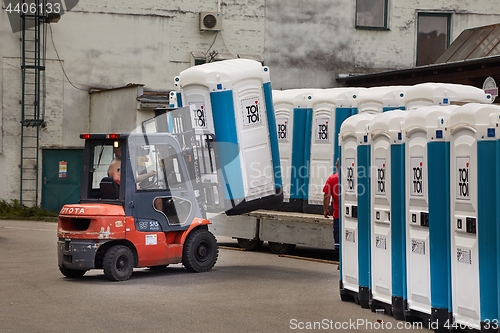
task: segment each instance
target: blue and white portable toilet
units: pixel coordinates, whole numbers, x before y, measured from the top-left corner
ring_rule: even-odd
[[[295,105],[295,100],[298,95],[304,94],[304,90],[298,89],[289,89],[287,90],[273,90],[273,105],[276,121],[278,142],[283,194],[283,202],[274,207],[278,210],[291,211],[301,211],[303,197],[299,193],[303,179],[296,176],[297,170],[303,168],[304,158],[304,142],[305,138],[303,122],[307,120],[307,111],[296,110]]]
[[[451,113],[457,106],[426,106],[414,109],[408,112],[402,127],[405,139],[406,201],[405,209],[406,213],[406,276],[407,294],[406,319],[418,318],[425,323],[432,322],[434,327],[440,323],[443,328],[451,312],[449,301],[451,297],[450,257],[449,196],[449,139],[448,120]]]
[[[176,79],[180,88],[182,105],[187,106],[195,105],[192,117],[194,128],[205,133],[214,133],[216,142],[209,142],[214,147],[218,170],[217,178],[222,189],[219,195],[224,203],[224,209],[228,215],[243,213],[281,201],[282,196],[278,146],[269,69],[257,61],[246,59],[233,59],[190,67],[182,72]],[[206,148],[207,142],[199,144],[200,149]]]
[[[379,113],[391,110],[398,110],[396,109],[405,110],[405,92],[408,88],[408,86],[382,86],[380,87],[373,87],[360,91],[356,100],[357,112],[360,113]]]
[[[450,146],[450,200],[451,258],[452,310],[455,324],[459,327],[485,331],[498,319],[497,258],[498,254],[498,239],[496,239],[496,188],[499,184],[498,169],[496,162],[496,124],[500,110],[499,106],[472,103],[456,108],[448,120],[451,133]]]
[[[303,212],[323,214],[323,188],[326,180],[334,172],[335,162],[339,155],[338,148],[338,136],[342,122],[352,115],[352,109],[339,108],[337,104],[339,96],[346,98],[349,96],[354,96],[358,93],[359,89],[355,88],[333,88],[316,91],[310,95],[311,121],[310,138],[308,138],[309,147],[306,147],[305,164],[307,167],[307,173],[304,178],[307,191],[303,207]]]
[[[311,102],[312,96],[322,89],[290,89],[281,91],[273,91],[273,101],[278,137],[279,154],[281,166],[281,173],[283,185],[283,202],[272,208],[284,211],[302,212],[303,203],[307,198],[307,186],[306,182],[308,171],[308,167],[307,162],[309,153],[310,145],[312,115]]]
[[[405,103],[406,109],[410,109],[422,106],[435,105],[462,105],[468,103],[482,103],[489,104],[493,102],[491,95],[486,93],[481,89],[473,86],[448,83],[438,83],[430,82],[428,83],[423,83],[412,86],[407,89],[405,99],[406,105]]]
[[[343,301],[354,300],[364,308],[369,308],[370,292],[370,173],[370,152],[368,144],[368,124],[373,120],[374,115],[367,113],[360,113],[352,116],[345,120],[340,128],[339,141],[341,149],[341,172],[340,183],[342,191],[340,198],[340,228],[341,232],[340,269],[340,296]]]
[[[404,144],[401,123],[407,115],[407,111],[395,110],[376,115],[369,125],[369,132],[371,143],[371,222],[370,228],[371,242],[371,293],[370,308],[374,311],[378,308],[382,308],[399,320],[404,319],[404,300],[406,296],[406,275],[405,240],[405,224],[404,159]]]

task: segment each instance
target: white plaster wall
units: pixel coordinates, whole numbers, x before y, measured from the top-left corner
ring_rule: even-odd
[[[75,147],[84,145],[78,134],[90,131],[91,122],[89,89],[93,87],[104,88],[122,87],[130,83],[140,83],[145,85],[145,91],[166,91],[174,89],[173,78],[191,65],[191,51],[206,52],[216,50],[220,53],[257,55],[263,57],[264,51],[265,8],[263,0],[225,1],[157,1],[151,0],[93,1],[79,1],[73,9],[62,16],[59,22],[51,25],[47,35],[47,57],[50,63],[46,70],[48,93],[46,103],[46,128],[41,132],[41,146]],[[21,80],[20,59],[20,33],[12,33],[3,1],[0,13],[0,119],[2,127],[0,134],[0,200],[19,199],[20,109]],[[216,12],[220,9],[222,15],[223,29],[220,33],[199,31],[199,12]],[[132,119],[137,124],[151,115],[135,108],[120,119]],[[111,115],[102,110],[93,113],[104,112],[102,119],[108,119]],[[125,104],[136,105],[131,100]]]
[[[165,1],[143,0],[82,0],[71,11],[64,14],[58,23],[52,24],[47,36],[47,83],[46,117],[47,127],[42,131],[41,144],[48,146],[83,146],[78,134],[89,131],[91,124],[89,87],[116,88],[131,83],[145,84],[145,90],[162,91],[174,89],[173,78],[191,65],[191,51],[216,51],[233,55],[244,54],[261,56],[270,68],[273,89],[306,88],[323,88],[336,86],[335,78],[341,73],[360,73],[412,67],[415,63],[416,20],[418,11],[442,11],[452,13],[452,38],[456,38],[464,29],[499,22],[500,18],[497,0],[427,0],[409,1],[389,0],[389,31],[355,30],[355,0],[235,0],[219,1],[169,0]],[[12,33],[3,4],[0,13],[0,126],[0,200],[18,198],[18,188],[8,182],[18,182],[20,115],[19,102],[21,90],[19,61],[20,51],[19,33]],[[199,31],[199,12],[208,11],[216,12],[220,8],[224,28],[219,34]],[[136,122],[145,117],[136,114]],[[65,78],[62,66],[72,83]]]
[[[4,57],[2,60],[2,68],[1,75],[3,79],[0,91],[2,96],[0,105],[2,112],[2,118],[3,150],[0,154],[0,200],[19,199],[19,188],[20,176],[19,172],[21,143],[21,106],[20,102],[21,98],[21,71],[19,66],[20,62],[20,58],[8,58]],[[59,147],[64,146],[63,137],[63,76],[61,72],[57,70],[60,66],[58,61],[48,60],[46,63],[46,71],[51,74],[46,77],[46,104],[45,113],[46,124],[40,131],[40,147]],[[39,169],[39,179],[41,176],[41,169]]]
[[[484,0],[480,1],[454,0],[437,1],[433,0],[405,1],[389,0],[388,31],[363,30],[355,29],[355,0],[313,0],[305,2],[297,0],[282,1],[278,0],[266,0],[266,11],[265,62],[270,67],[273,89],[283,89],[313,87],[324,88],[337,86],[335,79],[338,74],[357,73],[370,73],[393,69],[401,69],[414,67],[416,58],[417,12],[443,12],[452,14],[451,23],[451,38],[452,42],[465,29],[500,22],[500,10],[497,0]]]
[[[103,91],[91,94],[90,109],[90,133],[128,133],[134,131],[140,124],[142,120],[142,112],[137,112],[138,101],[137,103],[138,87],[135,86]],[[154,117],[154,112],[150,110],[150,117]]]

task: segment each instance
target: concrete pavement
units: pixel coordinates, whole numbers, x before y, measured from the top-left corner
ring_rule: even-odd
[[[310,261],[278,256],[269,252],[249,252],[220,248],[218,263],[211,272],[197,274],[188,272],[180,265],[172,265],[163,272],[155,272],[144,269],[136,269],[130,280],[123,282],[109,282],[104,276],[102,270],[88,271],[83,278],[76,280],[66,278],[58,271],[56,249],[56,223],[0,220],[0,280],[1,286],[0,309],[0,332],[7,332],[242,332],[325,332],[332,331],[355,332],[394,332],[411,331],[411,324],[395,320],[389,316],[383,316],[383,324],[377,323],[377,315],[353,303],[340,301],[338,289],[339,273],[336,265],[320,261]],[[219,243],[235,242],[230,239],[219,239]],[[414,331],[430,332],[426,329],[417,328]]]

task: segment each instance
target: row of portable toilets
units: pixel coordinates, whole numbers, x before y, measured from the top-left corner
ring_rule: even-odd
[[[341,151],[341,270],[340,293],[343,300],[355,299],[362,307],[373,309],[381,308],[398,319],[419,319],[432,324],[431,328],[454,327],[485,331],[498,328],[500,259],[497,242],[500,238],[500,196],[499,188],[500,152],[500,106],[481,103],[469,103],[459,106],[424,106],[404,111],[391,111],[376,115],[360,113],[349,118],[342,124],[339,135]]]
[[[334,170],[335,160],[340,159],[341,208],[340,289],[342,300],[355,299],[363,308],[382,309],[400,320],[414,318],[433,321],[434,325],[485,330],[496,328],[499,315],[499,297],[500,257],[497,246],[500,235],[500,190],[497,172],[500,167],[500,108],[491,104],[492,97],[479,88],[455,84],[427,83],[410,86],[393,86],[369,88],[294,89],[280,91],[271,89],[269,69],[255,60],[236,59],[190,67],[174,79],[179,91],[171,93],[171,106],[190,106],[192,114],[191,119],[197,135],[202,172],[201,181],[213,199],[209,206],[230,202],[233,207],[243,207],[237,213],[256,208],[252,203],[287,211],[322,212],[323,183]],[[217,170],[212,162],[215,154],[220,164]],[[252,168],[254,162],[268,167]],[[218,146],[210,145],[214,137]]]

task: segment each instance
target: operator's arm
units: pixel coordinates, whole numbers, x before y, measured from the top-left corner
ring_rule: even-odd
[[[323,213],[325,218],[328,218],[329,216],[329,207],[331,200],[331,194],[327,193],[324,193],[323,204]]]
[[[153,170],[149,171],[148,173],[144,174],[137,175],[136,180],[136,182],[140,182],[156,174],[157,173]]]

